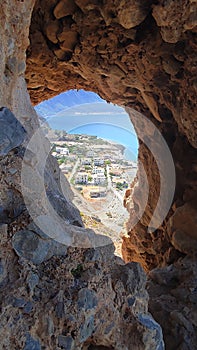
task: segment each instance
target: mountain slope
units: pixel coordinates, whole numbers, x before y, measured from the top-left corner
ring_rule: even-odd
[[[69,91],[62,93],[59,95],[53,98],[46,101],[44,101],[35,107],[36,112],[40,115],[44,117],[49,117],[58,113],[68,108],[79,105],[88,103],[103,102],[105,101],[102,99],[96,94],[92,92],[88,92],[83,90],[69,90]]]

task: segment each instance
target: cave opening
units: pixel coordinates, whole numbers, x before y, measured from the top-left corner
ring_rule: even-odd
[[[125,194],[136,177],[137,169],[138,147],[138,139],[128,114],[125,109],[111,103],[108,103],[93,92],[86,91],[82,90],[70,90],[38,104],[35,108],[45,135],[50,141],[52,149],[52,155],[56,158],[62,172],[67,179],[70,185],[74,195],[73,202],[79,210],[85,227],[93,229],[97,233],[109,236],[115,244],[117,254],[121,256],[121,237],[126,231],[125,224],[129,217],[129,213],[124,206],[124,202]]]
[[[166,262],[171,263],[177,255],[171,245],[171,239],[166,232],[167,215],[173,200],[175,178],[171,155],[165,152],[168,148],[163,140],[162,135],[170,132],[173,141],[177,133],[177,125],[173,118],[169,119],[175,109],[166,102],[166,94],[162,90],[163,86],[169,83],[168,75],[164,72],[159,58],[161,49],[165,51],[163,55],[167,54],[168,46],[163,47],[162,39],[152,15],[144,15],[135,23],[129,22],[130,30],[124,20],[124,13],[120,14],[117,18],[110,15],[116,6],[113,2],[99,4],[96,0],[90,5],[89,1],[85,2],[79,0],[71,2],[72,6],[67,7],[63,6],[63,2],[37,0],[32,14],[29,39],[30,43],[27,53],[27,62],[26,79],[31,101],[35,105],[65,91],[82,89],[96,93],[106,101],[125,107],[138,135],[139,143],[138,178],[131,189],[127,189],[124,204],[130,215],[126,228],[126,234],[123,238],[123,256],[126,262],[136,261],[141,263],[145,269],[149,270]],[[170,149],[174,146],[170,139],[169,145]],[[145,42],[148,50],[143,50]],[[127,14],[131,21],[131,13]],[[161,165],[165,157],[166,163]],[[166,175],[169,180],[165,182]]]
[[[2,296],[2,332],[1,347],[26,349],[31,347],[53,349],[59,347],[82,349],[85,341],[86,347],[96,344],[117,349],[164,349],[162,328],[167,349],[187,348],[196,349],[196,250],[196,145],[196,121],[195,42],[196,25],[194,1],[176,1],[176,7],[169,1],[157,1],[39,0],[2,2],[1,21],[1,105],[10,108],[0,110],[4,122],[0,134],[7,136],[8,115],[13,122],[11,130],[15,130],[16,118],[25,126],[29,138],[38,131],[38,120],[32,109],[26,89],[24,74],[26,66],[26,80],[32,103],[36,104],[69,89],[82,89],[94,91],[107,101],[133,108],[145,116],[155,125],[156,130],[131,110],[130,117],[136,122],[135,128],[141,123],[142,139],[140,143],[138,168],[143,165],[147,177],[141,176],[133,191],[127,191],[124,204],[131,213],[123,243],[124,262],[113,255],[112,244],[101,249],[65,249],[65,245],[70,246],[73,231],[77,232],[79,240],[87,233],[87,242],[92,233],[83,227],[79,214],[68,197],[64,199],[59,190],[59,168],[53,158],[49,156],[46,170],[47,190],[54,208],[58,210],[64,220],[68,241],[64,240],[62,245],[57,245],[51,234],[61,229],[58,217],[50,233],[51,216],[42,217],[47,236],[29,222],[29,212],[26,219],[20,215],[24,207],[24,199],[21,187],[20,171],[23,161],[24,147],[23,143],[24,130],[20,129],[18,148],[1,159],[2,170],[1,179],[1,200],[3,204],[3,225],[0,229],[2,235],[0,277],[0,285]],[[27,195],[34,213],[39,215],[45,200],[45,191],[40,174],[43,169],[36,152],[43,147],[35,148],[26,159],[29,170],[29,183],[42,195],[34,200],[34,188]],[[173,159],[176,172],[176,191],[173,199],[174,174],[164,152],[162,140],[158,138],[158,129],[166,140]],[[134,208],[139,215],[146,194],[145,177],[149,185],[148,201],[136,225],[131,221]],[[145,276],[140,266],[135,261],[139,262],[149,271],[148,278],[149,304]],[[14,220],[17,215],[18,221],[9,233],[9,222]],[[156,208],[161,209],[162,215],[153,215]],[[162,327],[147,312],[147,308]],[[35,163],[40,165],[36,174]],[[164,161],[162,169],[158,160]],[[151,217],[160,218],[155,223]],[[164,207],[166,198],[171,199]],[[14,132],[8,142],[13,141]],[[27,61],[25,54],[28,44]],[[40,134],[35,141],[42,139]]]

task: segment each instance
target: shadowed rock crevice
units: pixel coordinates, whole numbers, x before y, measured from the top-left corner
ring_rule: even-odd
[[[1,173],[1,213],[9,214],[9,221],[2,215],[0,231],[1,235],[0,285],[1,301],[1,347],[7,349],[53,348],[84,349],[92,346],[111,349],[163,349],[163,344],[161,328],[148,313],[148,295],[145,289],[146,277],[139,264],[133,262],[125,265],[123,261],[113,256],[113,246],[109,244],[99,249],[84,250],[69,248],[59,256],[45,257],[37,264],[29,256],[21,254],[22,232],[26,232],[30,219],[27,213],[20,209],[23,202],[20,185],[22,155],[31,137],[39,128],[38,119],[31,105],[24,78],[25,68],[27,86],[33,105],[67,90],[75,88],[94,91],[107,101],[132,108],[150,119],[165,138],[173,157],[176,173],[176,189],[172,205],[163,223],[155,232],[148,232],[148,227],[158,200],[162,178],[153,156],[144,143],[140,142],[139,159],[143,165],[149,185],[149,199],[140,222],[132,227],[133,208],[142,209],[144,198],[144,183],[142,172],[138,171],[138,178],[127,192],[124,203],[131,215],[127,225],[127,234],[123,239],[123,255],[127,262],[136,261],[141,263],[150,274],[148,285],[150,296],[150,310],[156,320],[162,324],[167,349],[184,349],[195,350],[196,338],[195,299],[196,263],[196,177],[197,167],[195,155],[197,143],[196,132],[196,5],[192,0],[160,1],[129,0],[113,1],[81,0],[69,1],[45,0],[13,2],[8,0],[2,7],[0,18],[1,27],[0,64],[1,89],[0,94],[0,106],[9,108],[27,131],[26,140],[19,140],[0,157]],[[73,207],[68,183],[64,184],[67,192],[66,202],[62,199],[57,165],[50,156],[47,166],[48,185],[54,190],[49,194],[54,207],[58,206],[66,220]],[[161,147],[149,129],[142,128],[141,133],[158,151]],[[82,233],[85,229],[80,227],[80,217],[75,209],[79,224],[68,223],[67,230]],[[40,243],[48,244],[36,232],[35,252]],[[135,127],[136,113],[129,114]],[[32,161],[36,158],[29,153],[30,170]],[[44,226],[50,230],[50,216]],[[7,136],[0,131],[4,141]],[[54,193],[59,198],[56,204]],[[9,213],[3,210],[9,207]]]
[[[27,65],[26,78],[32,102],[37,103],[68,89],[81,88],[97,92],[100,96],[108,101],[132,108],[141,112],[153,122],[163,135],[172,153],[176,172],[176,189],[174,201],[168,216],[161,227],[155,232],[154,237],[147,233],[147,228],[157,203],[160,191],[160,175],[152,155],[141,142],[138,156],[145,169],[150,189],[147,207],[139,224],[132,229],[128,223],[127,228],[130,238],[123,238],[123,254],[126,261],[134,260],[141,261],[146,270],[160,265],[169,264],[179,258],[183,252],[172,244],[172,230],[170,217],[178,207],[194,198],[196,187],[192,174],[196,173],[195,166],[196,127],[195,120],[195,85],[194,81],[195,61],[194,49],[195,43],[195,24],[193,19],[188,30],[190,21],[194,14],[194,8],[191,2],[182,1],[177,10],[166,3],[161,2],[156,4],[150,2],[122,1],[117,3],[110,1],[101,3],[96,1],[72,1],[68,7],[64,2],[42,1],[38,0],[34,8],[30,30],[30,45],[27,52]],[[142,207],[143,201],[142,185],[134,187],[131,197],[128,190],[125,205],[131,213],[130,204],[135,202],[134,206]],[[172,30],[172,19],[177,16],[176,11],[184,16],[176,21],[178,28]],[[159,148],[153,135],[147,135],[154,148]],[[170,29],[172,32],[171,39],[168,34]],[[130,114],[132,121],[135,127],[135,121]],[[189,198],[184,194],[190,192]],[[141,129],[141,133],[148,131]]]

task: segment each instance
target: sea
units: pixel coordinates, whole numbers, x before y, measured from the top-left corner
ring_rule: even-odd
[[[90,124],[86,124],[75,128],[67,132],[70,134],[88,135],[92,135],[96,136],[105,140],[112,141],[122,145],[125,147],[124,154],[125,158],[128,160],[135,161],[137,160],[138,148],[138,142],[135,134],[128,130],[118,126],[110,124],[98,123],[94,123]]]
[[[85,104],[78,106],[74,106],[47,118],[46,120],[51,128],[55,130],[65,130],[68,134],[90,135],[120,144],[125,147],[124,155],[126,159],[136,162],[138,154],[138,140],[133,126],[128,115],[123,108],[113,105],[105,103],[92,103],[90,104]]]

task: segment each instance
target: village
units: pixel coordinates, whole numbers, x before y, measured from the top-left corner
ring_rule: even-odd
[[[137,166],[135,162],[124,159],[124,147],[121,145],[100,139],[95,136],[81,135],[73,135],[65,134],[63,140],[55,141],[53,144],[52,155],[56,157],[62,171],[65,175],[72,186],[81,193],[86,200],[90,200],[94,198],[102,198],[106,197],[109,191],[113,191],[118,196],[123,199],[124,193],[128,187],[135,175]]]

